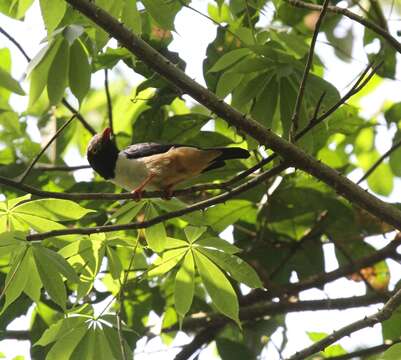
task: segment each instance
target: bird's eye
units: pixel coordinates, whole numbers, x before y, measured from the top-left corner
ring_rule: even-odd
[[[92,151],[93,154],[95,154],[99,152],[101,147],[99,144],[95,144],[97,145],[93,146]]]

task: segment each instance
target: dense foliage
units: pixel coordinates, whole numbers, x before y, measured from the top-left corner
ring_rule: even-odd
[[[390,273],[386,259],[400,260],[395,245],[401,240],[397,237],[380,251],[364,240],[372,235],[381,235],[394,230],[385,219],[370,214],[369,205],[364,208],[353,203],[352,196],[342,197],[338,187],[297,169],[297,163],[281,162],[280,155],[263,160],[274,152],[203,105],[184,98],[180,81],[173,82],[158,74],[140,54],[133,54],[118,42],[109,42],[111,35],[64,0],[39,0],[41,13],[47,34],[35,57],[28,58],[26,76],[20,82],[12,77],[11,49],[21,34],[11,34],[10,48],[0,48],[0,186],[3,200],[0,202],[0,283],[1,283],[0,337],[31,340],[31,359],[133,359],[138,340],[159,337],[167,347],[181,331],[193,337],[189,344],[169,354],[185,359],[213,342],[221,359],[255,359],[270,346],[273,333],[286,332],[286,314],[301,310],[343,309],[385,302],[394,293],[389,289]],[[392,18],[401,16],[401,7],[397,1],[374,1],[374,0],[340,2],[374,27],[348,20],[344,37],[337,34],[344,29],[344,16],[330,8],[320,24],[320,35],[325,34],[324,42],[333,48],[333,56],[350,63],[355,44],[354,28],[363,26],[363,45],[372,67],[348,81],[353,88],[341,92],[324,78],[326,63],[315,54],[303,94],[300,96],[306,61],[313,54],[312,38],[321,12],[307,6],[324,2],[319,0],[303,3],[296,0],[224,0],[208,1],[208,13],[202,15],[217,30],[215,38],[207,47],[202,70],[207,88],[232,106],[344,176],[369,172],[364,184],[370,193],[389,197],[401,175],[401,103],[384,103],[376,117],[365,118],[360,104],[385,81],[396,82],[396,66],[400,67],[401,45],[397,48],[397,34],[389,27],[388,12]],[[120,194],[123,191],[94,173],[94,178],[78,182],[74,178],[75,169],[67,166],[66,159],[78,152],[84,159],[88,140],[110,123],[120,149],[135,142],[152,142],[190,144],[202,147],[241,146],[252,152],[250,159],[232,161],[225,167],[205,174],[184,186],[187,189],[168,202],[156,196],[145,196],[139,203],[126,196],[124,201],[106,194]],[[177,69],[186,70],[181,55],[168,49],[176,34],[174,18],[184,9],[202,17],[188,0],[98,0],[92,1],[165,56]],[[347,276],[350,282],[364,282],[366,295],[350,298],[345,288],[340,300],[318,300],[313,304],[299,297],[299,292],[313,288],[323,289],[326,283]],[[401,312],[382,323],[383,345],[380,349],[365,351],[371,360],[388,349],[385,340],[399,341],[401,335]],[[35,0],[0,0],[0,13],[21,22]],[[329,343],[302,357],[318,352],[321,358],[335,358],[348,352],[341,345]],[[6,329],[12,320],[30,311],[30,323],[25,332]],[[338,271],[326,272],[325,244],[334,244]],[[388,147],[394,146],[384,158],[376,147],[377,133],[387,131]],[[389,348],[382,359],[401,358],[401,344]],[[106,74],[106,89],[92,86],[94,73]],[[145,79],[133,87],[128,79],[134,71]],[[41,133],[42,144],[34,141],[28,123]],[[154,329],[148,321],[156,316],[161,320],[161,330]],[[36,156],[52,136],[57,135],[39,160]],[[277,349],[268,354],[285,351],[287,344],[285,334]],[[310,333],[311,342],[316,342],[330,334]],[[256,166],[248,177],[235,177],[244,170]],[[18,99],[29,98],[22,109]],[[13,56],[25,56],[13,50]]]

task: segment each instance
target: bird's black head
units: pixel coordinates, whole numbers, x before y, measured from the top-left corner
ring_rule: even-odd
[[[101,134],[96,134],[90,141],[88,145],[87,152],[87,157],[88,161],[92,168],[104,178],[107,179],[111,179],[115,177],[115,167],[119,151],[115,143],[111,138],[111,128],[105,128]]]

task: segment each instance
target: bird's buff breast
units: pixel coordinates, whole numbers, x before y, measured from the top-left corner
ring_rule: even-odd
[[[140,160],[132,159],[128,159],[123,155],[119,154],[116,164],[115,173],[115,177],[112,182],[120,186],[126,190],[131,191],[134,189],[147,178],[148,174],[148,170],[144,162]]]

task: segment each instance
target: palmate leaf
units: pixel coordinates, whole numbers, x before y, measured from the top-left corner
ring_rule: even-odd
[[[77,297],[79,299],[87,295],[93,287],[93,283],[100,269],[106,248],[105,244],[106,236],[102,232],[101,234],[93,234],[88,238],[73,242],[59,250],[58,253],[67,260],[70,265],[80,274],[80,279],[77,290]]]
[[[66,308],[67,295],[65,286],[59,271],[59,267],[55,265],[55,261],[47,261],[52,258],[48,254],[44,255],[43,247],[35,246],[33,248],[33,254],[40,278],[45,288],[52,300],[58,304],[62,309]]]
[[[83,44],[78,38],[73,43],[70,49],[69,66],[68,65],[69,72],[69,76],[68,80],[70,88],[72,92],[76,97],[81,104],[83,99],[88,92],[90,88],[91,74],[91,68],[89,63],[88,56],[86,49]]]
[[[165,228],[163,223],[159,223],[145,229],[145,236],[148,244],[150,248],[156,252],[159,252],[165,249],[167,238]],[[155,207],[149,202],[146,208],[145,215],[145,219],[147,220],[157,217],[158,213]]]
[[[215,264],[199,251],[195,250],[193,253],[198,271],[204,285],[214,304],[218,310],[220,312],[232,319],[240,326],[239,315],[239,306],[237,296],[232,286],[224,274]]]
[[[46,231],[56,229],[60,229],[65,227],[57,221],[77,220],[93,210],[86,209],[71,201],[58,199],[43,199],[31,201],[25,201],[30,199],[29,193],[28,195],[2,202],[3,206],[0,209],[0,231],[15,230],[27,230],[31,228],[37,231]]]
[[[228,273],[237,281],[242,283],[252,288],[262,288],[263,285],[259,277],[254,269],[243,260],[237,256],[225,253],[220,251],[209,249],[203,248],[199,248],[199,252],[200,251],[221,268]]]
[[[194,261],[192,251],[188,251],[185,256],[182,264],[178,272],[175,279],[175,287],[174,291],[175,301],[175,309],[182,319],[189,310],[192,303],[193,298],[194,294],[194,274],[195,270],[194,265]]]
[[[150,269],[148,273],[148,277],[160,276],[165,274],[178,264],[187,251],[187,248],[179,248],[165,251],[162,256],[158,258],[153,262],[151,270]]]
[[[16,80],[12,78],[10,74],[1,68],[0,69],[0,87],[4,88],[10,91],[20,95],[25,95],[24,91]]]
[[[60,102],[64,94],[65,89],[68,83],[69,65],[69,60],[70,48],[67,40],[63,39],[59,47],[51,65],[49,69],[47,85],[47,91],[49,100],[51,105],[54,105]]]
[[[62,19],[66,10],[67,6],[65,1],[61,0],[40,0],[40,4],[42,16],[48,32],[49,34],[55,29]]]
[[[32,255],[32,249],[29,247],[25,247],[20,249],[14,256],[10,266],[10,269],[6,277],[4,287],[1,293],[0,298],[5,297],[5,302],[1,310],[0,314],[4,312],[9,305],[20,296],[25,287],[27,283],[29,278],[27,275],[31,271],[30,267],[31,263],[29,259]]]
[[[110,314],[104,317],[106,321],[102,321],[103,317],[99,318],[97,322],[87,317],[79,316],[64,318],[51,325],[42,335],[40,339],[35,344],[35,346],[45,346],[54,343],[47,355],[46,360],[50,360],[63,359],[67,360],[76,359],[99,359],[103,360],[116,359],[121,360],[124,358],[121,353],[120,341],[117,332],[117,328],[106,325],[109,321]],[[125,349],[126,355],[132,357],[132,353],[124,338],[123,343]]]

